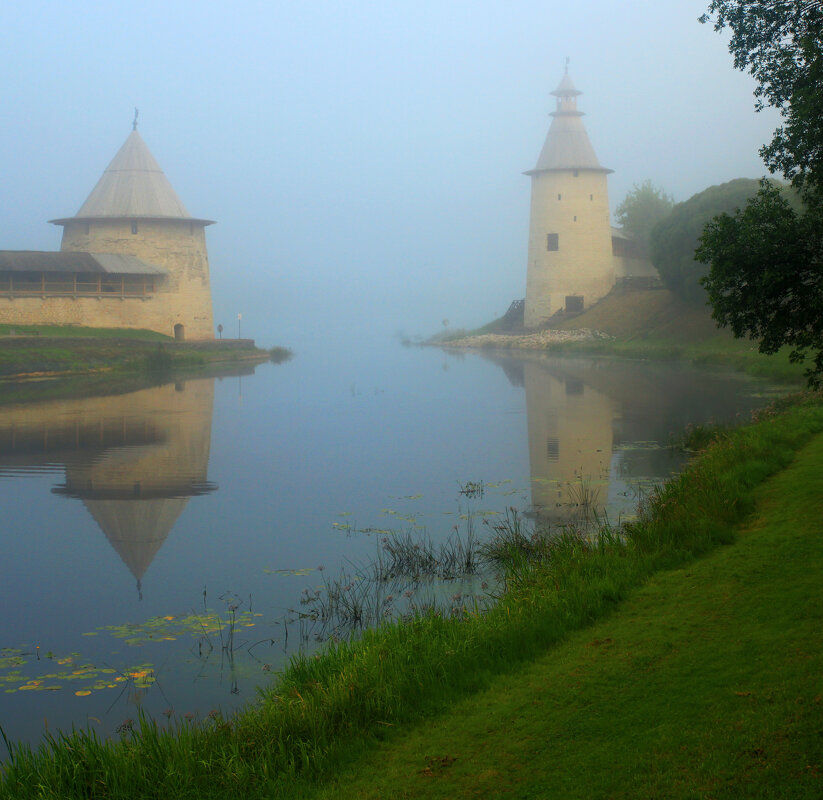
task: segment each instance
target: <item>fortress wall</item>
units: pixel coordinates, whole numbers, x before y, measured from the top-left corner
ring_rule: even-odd
[[[137,233],[132,233],[132,220],[108,220],[67,222],[64,227],[61,250],[100,253],[120,253],[132,255],[167,270],[169,275],[157,283],[157,290],[149,301],[124,299],[122,309],[102,308],[111,302],[108,298],[99,301],[92,299],[83,309],[87,316],[77,320],[77,309],[66,309],[71,317],[61,321],[96,326],[134,327],[145,328],[172,335],[176,324],[184,325],[186,339],[214,339],[214,329],[209,277],[209,265],[203,224],[183,220],[136,220]],[[51,304],[48,297],[44,303],[44,313],[55,314],[64,298],[54,298],[59,302]]]
[[[93,327],[121,328],[154,330],[169,335],[174,334],[174,324],[171,320],[176,295],[155,294],[142,298],[128,297],[121,299],[117,294],[110,297],[18,297],[10,298],[0,296],[0,322],[13,325],[73,325]],[[205,338],[192,336],[189,328],[184,321],[186,338]]]

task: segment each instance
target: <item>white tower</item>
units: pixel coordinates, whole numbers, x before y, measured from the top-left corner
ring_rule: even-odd
[[[607,174],[613,171],[603,167],[598,160],[582,122],[583,112],[577,110],[577,98],[580,94],[566,72],[553,94],[557,99],[557,107],[536,167],[525,173],[532,178],[531,209],[524,322],[526,327],[537,327],[545,323],[552,315],[561,310],[576,311],[583,310],[607,294],[615,284],[607,184]]]

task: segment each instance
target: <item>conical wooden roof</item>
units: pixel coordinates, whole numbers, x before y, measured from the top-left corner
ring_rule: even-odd
[[[609,173],[611,170],[602,166],[596,155],[582,121],[583,112],[577,110],[576,99],[581,93],[574,85],[566,72],[557,88],[551,93],[558,98],[557,108],[551,115],[553,119],[535,168],[525,174],[531,175],[546,171],[573,170],[589,170]]]
[[[69,221],[119,218],[136,219],[181,219],[202,224],[211,224],[211,220],[201,220],[192,218],[135,127],[114,157],[75,217],[52,220],[54,224],[64,224]]]

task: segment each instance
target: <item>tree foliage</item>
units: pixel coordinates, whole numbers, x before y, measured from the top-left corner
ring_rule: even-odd
[[[722,213],[729,213],[743,207],[750,198],[756,194],[759,185],[756,179],[737,179],[726,183],[710,187],[685,201],[674,206],[666,218],[656,225],[651,234],[650,250],[651,260],[667,287],[674,293],[691,302],[706,303],[706,294],[699,282],[706,272],[706,268],[695,260],[695,252],[704,226],[715,216]]]
[[[700,261],[711,264],[711,271],[702,281],[713,308],[713,315],[720,325],[730,327],[735,336],[758,340],[760,352],[774,353],[786,344],[792,347],[791,361],[803,361],[807,349],[818,351],[807,373],[810,383],[819,385],[823,364],[823,229],[809,213],[798,213],[775,185],[764,179],[759,192],[741,212],[718,215],[705,227],[696,256]]]
[[[823,37],[823,2],[819,0],[712,0],[706,14],[701,17],[701,22],[713,22],[716,31],[731,30],[729,48],[736,68],[750,73],[758,83],[755,93],[758,111],[767,106],[778,109],[785,123],[775,131],[771,142],[759,151],[770,172],[782,175],[799,188],[807,186],[818,191],[823,190],[823,53],[820,48]]]
[[[616,220],[626,232],[630,233],[643,250],[648,251],[651,232],[655,226],[668,216],[675,201],[662,189],[655,186],[648,178],[643,183],[634,185],[623,200],[617,207],[615,212]]]
[[[804,206],[797,210],[766,180],[744,210],[719,216],[706,227],[697,257],[711,268],[702,282],[709,294],[715,319],[735,333],[758,341],[760,351],[771,354],[784,344],[792,347],[791,359],[802,362],[810,352],[813,360],[806,373],[810,384],[819,386],[823,377],[823,164],[823,0],[712,0],[701,21],[712,21],[716,31],[731,29],[730,49],[736,67],[753,75],[757,82],[757,110],[769,106],[778,109],[784,121],[760,152],[770,172],[783,174],[800,191]]]

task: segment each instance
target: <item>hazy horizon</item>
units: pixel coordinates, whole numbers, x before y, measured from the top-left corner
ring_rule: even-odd
[[[57,250],[61,231],[46,220],[75,214],[129,133],[135,105],[140,109],[139,130],[191,215],[218,220],[207,231],[216,322],[234,335],[238,311],[243,313],[243,333],[262,343],[296,346],[327,333],[357,332],[363,335],[430,334],[447,318],[453,326],[474,327],[504,312],[511,300],[524,296],[530,186],[522,172],[535,166],[567,55],[589,135],[601,163],[615,171],[608,181],[612,211],[633,185],[649,179],[681,201],[712,184],[766,173],[757,152],[779,122],[774,112],[754,113],[753,79],[734,70],[725,39],[696,21],[707,3],[682,0],[653,5],[585,0],[573,6],[532,2],[413,2],[293,5],[245,2],[235,5],[149,2],[134,9],[96,2],[79,7],[36,2],[0,9],[7,55],[2,87],[6,122],[0,133],[4,213],[0,227],[0,249]]]

